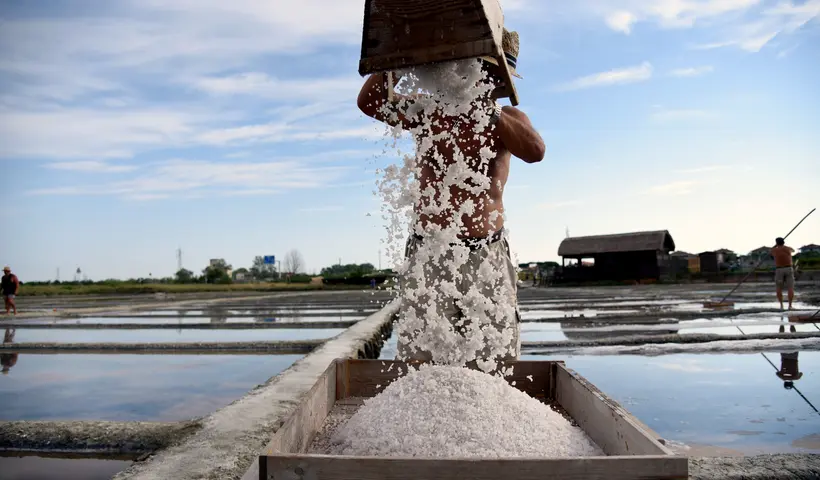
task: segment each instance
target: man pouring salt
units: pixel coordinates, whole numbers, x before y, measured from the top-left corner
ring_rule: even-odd
[[[405,250],[406,259],[400,273],[401,303],[398,325],[398,359],[461,365],[476,365],[484,371],[495,370],[498,362],[516,359],[521,354],[516,286],[517,276],[504,226],[503,193],[508,177],[512,155],[528,163],[538,163],[544,158],[545,144],[525,113],[515,107],[498,105],[497,93],[504,85],[499,67],[493,59],[483,57],[412,69],[404,72],[376,73],[367,79],[358,97],[358,106],[363,113],[388,125],[412,133],[416,146],[415,157],[406,162],[414,173],[408,196],[412,198],[411,232]],[[519,34],[504,29],[502,45],[509,68],[514,77],[519,47]],[[404,76],[411,92],[402,94],[394,90]]]

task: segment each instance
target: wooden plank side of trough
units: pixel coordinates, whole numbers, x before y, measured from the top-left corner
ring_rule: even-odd
[[[260,480],[295,480],[299,479],[330,480],[449,480],[457,478],[476,480],[496,480],[500,479],[519,480],[683,480],[689,475],[681,473],[680,461],[687,462],[685,458],[661,456],[588,457],[564,459],[441,459],[353,457],[314,455],[275,455],[261,458]]]
[[[407,373],[410,364],[401,361],[385,360],[369,360],[347,359],[343,361],[337,361],[336,400],[352,397],[373,397],[379,394],[393,381]],[[555,398],[555,365],[564,362],[548,361],[518,361],[507,364],[513,367],[513,373],[506,380],[518,389],[539,400],[548,401]]]
[[[561,405],[579,425],[604,451],[608,455],[675,455],[669,449],[659,443],[650,429],[622,407],[577,373],[563,366],[558,366],[557,377],[556,398]],[[682,458],[685,466],[687,460]]]
[[[268,446],[267,454],[274,454],[279,452],[290,453],[301,453],[305,451],[317,433],[321,428],[334,405],[336,398],[336,372],[337,362],[332,362],[302,400],[297,408],[277,431]]]

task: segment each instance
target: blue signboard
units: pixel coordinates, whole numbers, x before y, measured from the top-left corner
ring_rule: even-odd
[[[273,265],[275,264],[275,256],[264,256],[264,264],[268,264]]]

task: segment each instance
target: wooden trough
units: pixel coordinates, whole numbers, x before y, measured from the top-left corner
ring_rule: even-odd
[[[514,374],[506,379],[520,390],[543,402],[558,404],[607,455],[598,457],[479,459],[451,459],[337,456],[306,453],[335,404],[346,405],[361,404],[362,399],[377,395],[393,380],[406,373],[409,365],[396,361],[338,359],[328,367],[294,412],[275,434],[265,455],[259,456],[259,479],[264,480],[439,480],[462,479],[481,480],[620,479],[688,479],[688,461],[686,457],[676,456],[656,439],[651,430],[581,376],[557,361],[522,361],[509,363],[514,367]]]
[[[481,57],[491,57],[500,68],[505,87],[498,96],[510,98],[512,105],[518,105],[518,95],[502,49],[503,13],[498,0],[366,0],[359,72],[362,76],[373,73],[396,70],[431,63]]]

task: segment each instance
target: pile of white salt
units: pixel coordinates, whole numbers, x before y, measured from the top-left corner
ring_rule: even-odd
[[[330,454],[364,456],[448,458],[561,457],[603,455],[603,453],[579,427],[572,426],[561,414],[509,384],[502,378],[462,367],[425,365],[396,380],[377,396],[366,400],[363,406],[344,424],[339,427],[330,439]]]

